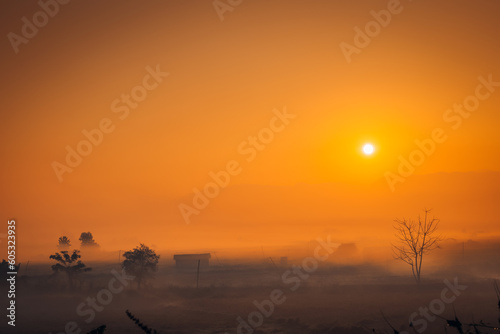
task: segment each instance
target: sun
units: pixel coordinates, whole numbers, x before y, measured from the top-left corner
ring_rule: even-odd
[[[365,143],[362,149],[364,154],[368,156],[372,155],[374,153],[375,149],[373,145],[374,144],[369,143]]]

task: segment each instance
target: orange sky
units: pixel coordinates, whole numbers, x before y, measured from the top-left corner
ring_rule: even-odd
[[[500,235],[498,209],[500,174],[499,162],[500,86],[455,130],[443,118],[447,110],[475,92],[479,75],[500,82],[499,3],[495,1],[400,1],[401,11],[348,63],[340,47],[341,42],[354,44],[355,27],[364,28],[373,18],[371,11],[387,10],[389,1],[244,1],[220,19],[211,1],[73,1],[62,6],[39,31],[15,52],[7,34],[22,34],[23,16],[31,20],[40,9],[38,2],[0,2],[1,27],[4,38],[0,47],[3,101],[0,123],[3,139],[1,147],[1,219],[17,218],[20,259],[51,253],[60,235],[68,235],[76,246],[80,232],[91,231],[104,250],[127,249],[143,241],[160,249],[189,250],[300,243],[332,232],[340,242],[390,243],[392,234],[391,221],[398,216],[415,216],[423,207],[432,207],[442,220],[443,232],[458,238],[476,238]],[[210,181],[209,172],[223,170],[232,159],[240,163],[241,171],[189,224],[185,224],[178,204],[192,205],[193,188],[201,189]],[[398,184],[392,193],[383,175],[386,171],[397,172],[400,155],[406,158],[416,149],[415,140],[429,139],[434,128],[442,128],[448,137],[403,184]],[[73,150],[85,137],[81,131],[98,128],[103,119],[110,119],[113,129],[60,183],[52,165],[54,161],[65,165],[68,144]],[[284,106],[294,117],[250,162],[237,149],[250,136],[256,136]],[[112,103],[134,89],[157,64],[167,75],[126,115],[112,110]],[[377,154],[368,158],[359,153],[363,142],[374,142]]]

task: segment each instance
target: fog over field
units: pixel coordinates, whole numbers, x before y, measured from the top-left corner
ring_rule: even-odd
[[[0,334],[327,334],[481,334],[500,333],[500,1],[488,0],[29,0],[0,0],[0,163]]]
[[[310,245],[311,252],[304,251],[301,257],[280,258],[276,257],[242,258],[225,257],[223,251],[217,258],[211,257],[209,267],[203,267],[197,273],[197,267],[177,268],[173,262],[172,254],[161,254],[157,273],[138,291],[136,279],[124,273],[117,262],[86,262],[93,270],[81,275],[76,292],[68,290],[66,275],[52,275],[48,262],[31,264],[25,269],[21,268],[17,283],[17,303],[20,315],[17,320],[19,333],[81,333],[86,333],[103,325],[107,328],[106,333],[140,333],[140,329],[126,315],[126,309],[143,323],[161,333],[371,333],[373,329],[378,333],[392,332],[389,324],[402,333],[412,331],[408,326],[412,320],[416,332],[443,333],[447,320],[453,320],[456,315],[463,324],[483,324],[493,327],[498,326],[500,311],[493,281],[500,278],[498,268],[499,242],[472,242],[460,243],[449,241],[440,250],[441,254],[430,257],[425,270],[425,279],[417,286],[405,267],[398,264],[395,260],[371,261],[363,259],[363,252],[352,244],[332,246],[330,255],[327,241],[324,237],[324,249],[319,242]],[[483,327],[481,333],[497,333],[494,329]],[[316,258],[315,253],[326,259]]]

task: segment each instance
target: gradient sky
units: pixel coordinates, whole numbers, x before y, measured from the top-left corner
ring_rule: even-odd
[[[355,28],[374,20],[370,12],[387,9],[388,1],[244,1],[220,19],[211,1],[72,1],[59,7],[59,11],[16,54],[7,36],[12,31],[20,36],[24,17],[30,20],[40,8],[37,2],[0,1],[2,40],[0,48],[2,81],[1,134],[1,210],[3,219],[17,218],[21,259],[51,253],[60,235],[68,235],[76,246],[80,232],[91,231],[104,250],[127,249],[143,241],[160,249],[191,250],[244,246],[285,245],[310,240],[332,231],[340,242],[367,242],[387,244],[391,241],[391,221],[403,215],[414,216],[425,207],[433,207],[447,235],[462,238],[500,235],[498,209],[499,163],[500,87],[455,131],[442,119],[445,111],[475,92],[479,75],[500,81],[500,30],[498,25],[499,1],[401,1],[402,11],[348,63],[339,46],[342,42],[354,44]],[[191,202],[194,187],[201,189],[210,179],[209,172],[222,170],[231,159],[241,162],[242,171],[189,226],[184,223],[177,205]],[[384,180],[385,171],[397,171],[400,155],[407,157],[416,147],[414,141],[429,138],[434,128],[443,128],[449,137],[393,194]],[[84,137],[81,131],[97,128],[102,119],[109,118],[115,127],[60,183],[51,163],[65,163],[66,145],[75,148]],[[269,125],[274,109],[284,109],[297,116],[250,163],[237,151],[240,144]],[[113,101],[143,82],[147,66],[157,67],[170,74],[123,120],[110,108]],[[374,142],[377,154],[368,158],[359,153],[364,142]],[[434,173],[450,173],[450,178],[435,178]]]

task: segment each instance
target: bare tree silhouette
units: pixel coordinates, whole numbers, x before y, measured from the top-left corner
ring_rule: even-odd
[[[423,256],[432,250],[438,247],[438,243],[443,239],[440,235],[435,234],[440,220],[436,218],[428,218],[430,210],[425,209],[423,220],[419,214],[417,221],[404,219],[396,219],[394,227],[399,243],[398,245],[392,245],[393,253],[395,258],[404,262],[410,265],[412,269],[412,273],[417,283],[420,283]]]

